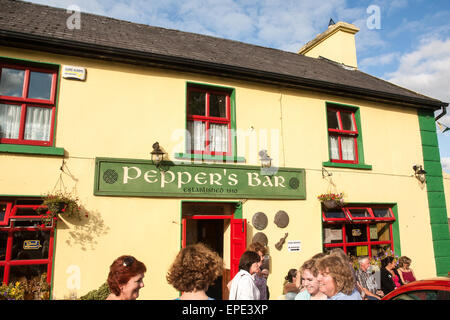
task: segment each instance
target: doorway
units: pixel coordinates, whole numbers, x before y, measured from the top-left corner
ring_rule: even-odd
[[[235,269],[234,265],[236,262],[233,256],[242,254],[242,250],[246,251],[244,242],[241,246],[239,240],[243,238],[245,242],[245,236],[246,232],[242,231],[240,237],[233,236],[233,222],[240,221],[243,219],[234,219],[234,214],[236,206],[236,202],[191,202],[187,201],[182,203],[182,247],[201,242],[217,253],[223,259],[225,266],[224,273],[211,285],[206,293],[208,296],[218,300],[224,300],[228,299],[228,288],[226,286],[230,279],[230,269]]]

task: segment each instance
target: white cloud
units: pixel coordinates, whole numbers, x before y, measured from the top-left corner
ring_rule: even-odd
[[[450,37],[444,40],[436,39],[422,41],[420,46],[415,51],[404,54],[400,57],[400,63],[398,69],[391,73],[387,74],[387,80],[412,90],[446,102],[450,101],[450,44]]]
[[[445,173],[450,173],[450,158],[441,158],[441,163],[443,171],[447,172]]]
[[[399,58],[400,54],[396,52],[392,52],[394,53],[390,53],[376,56],[369,57],[362,59],[360,63],[359,64],[360,68],[362,69],[373,66],[381,66],[389,64],[396,62]]]

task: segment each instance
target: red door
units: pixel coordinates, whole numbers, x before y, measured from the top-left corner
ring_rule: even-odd
[[[231,258],[230,279],[232,279],[239,270],[239,262],[241,255],[245,252],[246,248],[246,219],[231,219],[231,252],[230,251]]]

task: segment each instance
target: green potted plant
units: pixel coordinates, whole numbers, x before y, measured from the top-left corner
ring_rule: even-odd
[[[59,214],[63,214],[64,216],[81,218],[81,209],[78,197],[70,193],[59,191],[52,193],[46,194],[43,198],[42,209],[40,209],[46,213],[42,217],[42,222],[44,226],[50,225],[52,220],[56,220]]]
[[[343,193],[325,193],[323,194],[322,194],[317,197],[320,202],[322,202],[325,207],[325,208],[330,209],[341,207],[345,204],[344,203],[343,199],[344,195]]]

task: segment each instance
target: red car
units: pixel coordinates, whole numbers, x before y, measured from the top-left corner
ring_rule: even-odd
[[[450,300],[450,278],[446,277],[441,277],[432,279],[415,281],[402,286],[383,297],[382,300]]]

